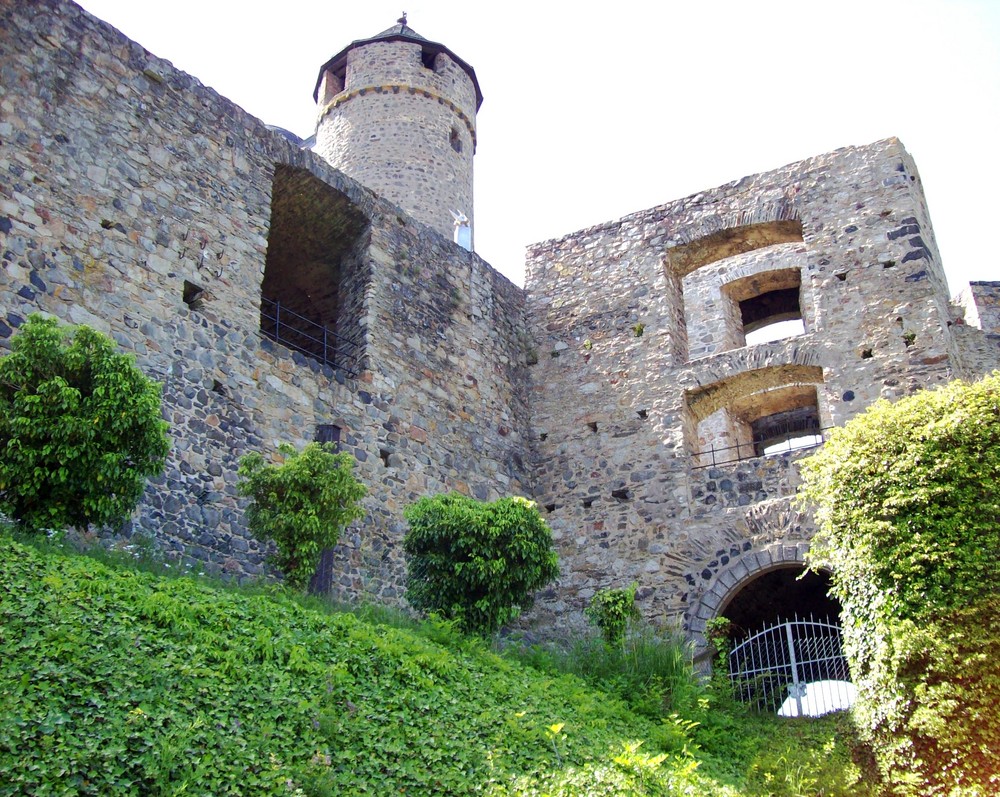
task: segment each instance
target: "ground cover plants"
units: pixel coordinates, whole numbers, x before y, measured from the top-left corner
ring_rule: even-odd
[[[720,727],[704,719],[636,712],[628,702],[571,674],[526,665],[491,652],[483,640],[462,636],[452,623],[431,622],[421,631],[397,629],[325,607],[320,601],[279,587],[239,589],[187,578],[167,578],[73,554],[47,552],[0,535],[0,795],[97,794],[327,795],[331,794],[674,795],[838,794],[827,785],[792,792],[754,783],[788,783],[788,774],[839,756],[822,750],[831,740],[828,731],[809,758],[803,745],[779,734],[792,726],[770,720],[764,738],[735,713]]]

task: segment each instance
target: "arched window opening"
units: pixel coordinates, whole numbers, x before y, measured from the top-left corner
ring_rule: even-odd
[[[815,446],[822,442],[821,421],[816,384],[822,382],[822,370],[812,366],[783,366],[748,372],[704,387],[687,397],[695,438],[692,447],[692,467],[708,467]]]
[[[699,359],[719,352],[799,334],[807,329],[800,302],[800,266],[805,252],[802,223],[799,219],[786,217],[755,223],[724,227],[667,250],[664,260],[665,273],[681,282],[689,359]],[[793,208],[784,205],[762,210],[782,216],[794,216]]]
[[[751,422],[750,426],[756,456],[762,456],[815,446],[822,442],[818,408],[815,402],[815,392],[810,396],[805,396],[806,405],[774,413]]]

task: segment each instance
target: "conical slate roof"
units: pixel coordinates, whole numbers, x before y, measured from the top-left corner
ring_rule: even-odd
[[[439,53],[444,52],[467,73],[474,85],[476,93],[476,111],[482,105],[483,97],[474,69],[466,62],[444,45],[429,40],[420,35],[407,25],[405,15],[393,26],[369,38],[356,40],[335,55],[320,68],[314,92],[314,100],[318,100],[319,89],[325,72],[329,70],[336,72],[345,67],[348,54],[351,50],[375,42],[405,41],[420,44],[425,53],[435,56]]]

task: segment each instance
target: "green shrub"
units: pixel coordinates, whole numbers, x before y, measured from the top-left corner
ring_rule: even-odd
[[[635,597],[638,584],[634,581],[628,588],[599,590],[592,599],[585,612],[590,622],[598,627],[606,644],[612,647],[620,647],[624,645],[626,632],[631,624],[640,619],[641,615],[635,602]]]
[[[532,593],[558,576],[558,566],[550,532],[535,503],[519,497],[508,497],[487,504],[453,493],[423,498],[404,509],[404,515],[410,526],[402,544],[408,556],[407,600],[418,609],[435,612],[447,619],[455,619],[466,632],[488,635],[515,618],[532,603]]]
[[[291,587],[298,589],[307,588],[323,550],[336,545],[342,529],[364,513],[359,503],[367,489],[353,476],[354,459],[348,453],[336,453],[326,444],[310,443],[299,453],[290,444],[281,444],[278,449],[285,458],[282,464],[267,464],[259,453],[253,451],[242,458],[239,469],[239,493],[252,499],[247,511],[247,525],[257,539],[273,542],[278,550],[273,561]]]
[[[33,314],[12,340],[12,352],[0,360],[0,511],[32,530],[115,524],[127,519],[141,498],[147,478],[162,471],[169,448],[165,422],[161,418],[160,386],[141,373],[130,356],[116,352],[113,341],[89,327],[66,327],[51,319]]]
[[[1000,691],[1000,658],[996,655],[1000,629],[1000,489],[1000,373],[974,384],[954,383],[937,390],[921,392],[893,404],[882,401],[832,435],[822,450],[804,463],[803,498],[814,504],[821,533],[814,542],[811,563],[833,570],[833,588],[843,607],[845,646],[859,694],[855,711],[861,728],[868,733],[885,780],[901,795],[994,794],[1000,787],[1000,715],[995,700]]]

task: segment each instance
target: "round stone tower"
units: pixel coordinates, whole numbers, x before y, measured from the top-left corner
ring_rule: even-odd
[[[476,113],[483,99],[473,68],[444,46],[427,40],[407,26],[405,15],[394,26],[371,38],[354,41],[321,67],[314,96],[319,106],[315,151],[335,167],[398,205],[418,220],[451,238],[456,223],[452,210],[473,220],[473,157],[476,146]]]

